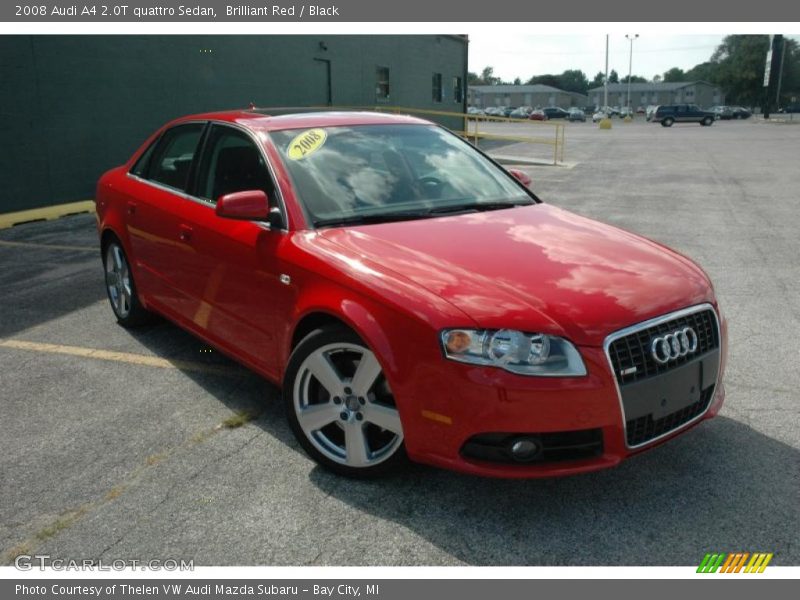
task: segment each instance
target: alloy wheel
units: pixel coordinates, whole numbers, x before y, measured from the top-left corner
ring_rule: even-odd
[[[293,407],[299,426],[308,440],[324,457],[338,464],[357,469],[372,467],[391,458],[402,445],[403,435],[400,419],[391,391],[375,355],[368,349],[358,344],[339,342],[322,346],[310,353],[300,365],[293,387]]]
[[[122,248],[114,241],[107,247],[105,259],[105,278],[107,290],[112,307],[118,318],[124,319],[129,316],[132,306],[132,289],[130,271]]]

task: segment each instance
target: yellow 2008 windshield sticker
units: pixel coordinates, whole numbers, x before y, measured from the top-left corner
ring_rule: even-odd
[[[324,129],[313,129],[304,132],[296,136],[290,143],[288,149],[288,158],[292,160],[300,160],[319,150],[325,143],[327,135]]]

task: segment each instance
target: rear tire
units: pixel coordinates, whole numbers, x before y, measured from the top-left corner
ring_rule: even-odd
[[[671,127],[674,123],[674,119],[670,117],[667,117],[661,121],[662,126],[665,127]]]
[[[110,304],[119,324],[126,328],[139,326],[152,321],[152,314],[144,308],[138,298],[137,290],[129,262],[122,246],[118,239],[114,237],[103,247],[103,259],[105,275],[106,290]]]
[[[702,120],[701,125],[706,126],[711,126],[715,120],[710,117],[706,117]]]

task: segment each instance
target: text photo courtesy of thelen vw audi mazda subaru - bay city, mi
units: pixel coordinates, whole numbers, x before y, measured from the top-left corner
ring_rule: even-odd
[[[727,330],[707,274],[691,260],[653,241],[543,203],[529,188],[525,174],[503,168],[467,142],[439,126],[414,117],[360,112],[311,112],[275,116],[246,110],[186,116],[162,127],[123,165],[106,172],[97,184],[96,205],[108,297],[119,324],[132,328],[158,312],[281,387],[287,416],[299,444],[321,465],[347,476],[373,476],[397,467],[407,459],[474,474],[507,477],[547,477],[604,469],[682,433],[721,410]]]

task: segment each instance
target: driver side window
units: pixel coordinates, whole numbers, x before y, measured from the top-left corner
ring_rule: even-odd
[[[196,195],[215,203],[220,196],[240,191],[255,190],[263,190],[273,205],[275,198],[275,188],[262,154],[248,135],[236,129],[220,125],[212,125],[198,174]]]

